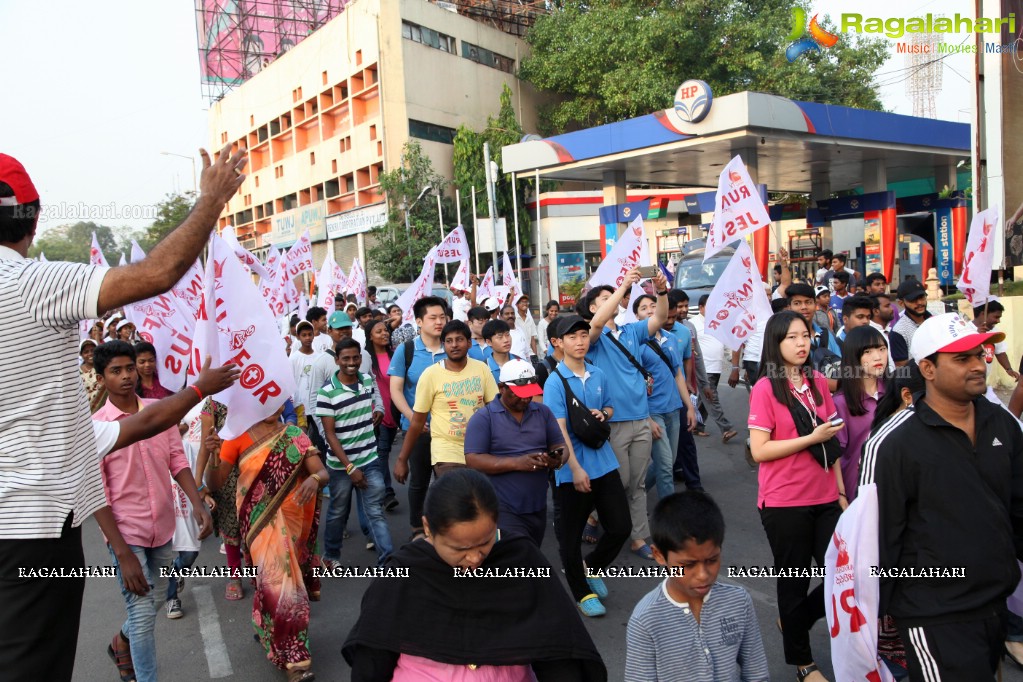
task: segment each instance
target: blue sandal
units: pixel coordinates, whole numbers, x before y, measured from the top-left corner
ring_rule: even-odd
[[[654,557],[651,549],[648,544],[644,543],[641,547],[635,548],[630,549],[631,553],[645,560],[653,561]]]

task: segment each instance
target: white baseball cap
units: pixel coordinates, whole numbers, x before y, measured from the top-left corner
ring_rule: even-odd
[[[487,311],[492,312],[500,307],[499,303],[496,299],[491,297],[487,297],[480,303]]]
[[[538,382],[534,368],[529,362],[518,359],[511,359],[501,367],[499,375],[499,383],[505,384],[518,398],[530,398],[537,395],[541,395],[543,391]]]
[[[992,332],[982,333],[973,325],[956,313],[947,313],[930,317],[922,323],[913,336],[910,352],[911,356],[917,363],[935,353],[957,353],[973,349],[988,341],[996,343],[1003,341],[1006,336],[1001,332]]]

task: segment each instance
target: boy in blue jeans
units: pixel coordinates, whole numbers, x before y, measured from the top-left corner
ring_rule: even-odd
[[[759,681],[769,679],[768,665],[751,597],[743,587],[716,582],[721,563],[721,550],[724,534],[724,520],[718,505],[701,490],[671,494],[658,502],[650,521],[655,561],[662,566],[684,570],[684,575],[668,577],[638,603],[628,623],[625,682],[717,682],[723,680]]]

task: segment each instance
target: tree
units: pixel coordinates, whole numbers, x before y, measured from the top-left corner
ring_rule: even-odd
[[[429,192],[416,202],[423,189],[429,185],[434,192],[441,192],[445,181],[433,169],[429,158],[414,139],[404,145],[401,166],[380,176],[380,185],[387,198],[389,217],[387,224],[372,230],[374,244],[367,250],[367,256],[374,269],[385,279],[394,282],[412,282],[419,274],[428,251],[440,241],[436,200]],[[409,232],[406,232],[406,210],[408,214]]]
[[[817,52],[809,52],[790,64],[784,50],[791,40],[793,6],[811,7],[807,0],[620,0],[597,3],[577,0],[560,3],[549,15],[539,18],[526,37],[533,50],[522,63],[519,76],[541,89],[562,96],[559,100],[540,108],[541,128],[548,135],[579,127],[589,127],[640,116],[670,107],[675,90],[682,81],[695,78],[706,81],[716,93],[724,94],[749,90],[767,92],[795,99],[881,110],[881,103],[872,81],[874,72],[887,60],[886,41],[843,34],[836,46]]]
[[[35,239],[29,250],[29,257],[38,257],[40,251],[44,252],[48,260],[89,263],[92,234],[96,234],[98,243],[106,258],[110,260],[112,265],[117,265],[120,251],[117,236],[112,228],[92,222],[81,221],[76,223],[57,226],[47,231]]]
[[[147,228],[141,237],[135,237],[146,254],[162,239],[185,220],[194,205],[196,198],[195,192],[189,191],[178,194],[167,194],[165,199],[157,204],[157,216],[153,223]]]

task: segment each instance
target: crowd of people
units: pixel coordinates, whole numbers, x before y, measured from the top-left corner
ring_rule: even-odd
[[[694,305],[660,273],[644,282],[635,268],[617,285],[585,290],[571,311],[547,301],[537,323],[527,294],[477,298],[477,288],[415,300],[409,325],[400,307],[381,305],[372,286],[363,305],[340,298],[332,311],[316,306],[283,322],[282,337],[297,390],[282,405],[235,437],[221,438],[230,406],[214,398],[238,378],[238,368],[203,366],[194,382],[176,393],[160,383],[158,351],[117,310],[168,290],[197,258],[225,203],[241,182],[245,154],[223,151],[214,162],[203,153],[202,195],[188,218],[139,263],[115,268],[35,261],[25,257],[35,233],[40,198],[21,164],[0,154],[0,328],[22,340],[0,359],[0,596],[7,608],[0,622],[4,679],[71,680],[85,576],[80,524],[95,515],[117,573],[127,617],[107,649],[122,682],[157,680],[155,617],[182,618],[183,572],[195,563],[204,538],[216,532],[226,556],[225,599],[240,600],[252,589],[252,624],[267,659],[293,682],[314,680],[309,611],[321,597],[321,578],[344,570],[341,554],[353,502],[366,549],[375,552],[376,572],[342,651],[353,680],[604,680],[608,671],[583,622],[618,608],[604,576],[625,551],[662,571],[665,579],[633,606],[624,634],[625,680],[767,680],[767,657],[750,593],[721,580],[725,517],[701,479],[698,446],[713,419],[726,445],[740,434],[718,395],[721,376],[749,391],[747,457],[759,477],[756,504],[777,572],[777,616],[785,659],[800,682],[823,681],[809,633],[830,607],[809,569],[819,567],[849,504],[876,504],[879,567],[894,569],[964,568],[959,578],[880,578],[878,659],[895,679],[991,679],[1004,651],[1023,662],[1023,620],[1006,610],[1023,560],[1023,437],[1018,420],[1023,396],[1018,388],[1006,410],[987,387],[987,374],[996,361],[1016,380],[998,324],[1004,307],[993,299],[973,309],[971,319],[928,312],[926,289],[913,279],[891,287],[880,272],[861,277],[840,254],[823,253],[812,281],[798,281],[781,256],[769,315],[734,353],[712,334],[706,295]],[[392,537],[387,513],[398,509],[397,485],[407,486],[408,536]],[[20,578],[25,566],[78,570],[81,579]],[[552,526],[561,566],[553,568],[539,549]],[[79,321],[97,320],[81,339]]]

